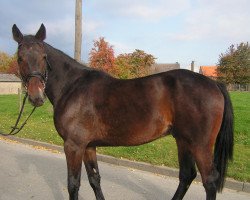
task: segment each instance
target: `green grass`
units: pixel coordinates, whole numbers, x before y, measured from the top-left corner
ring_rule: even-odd
[[[234,152],[234,162],[230,163],[228,171],[228,175],[238,180],[246,181],[250,182],[250,93],[248,92],[232,92],[230,93],[233,104],[235,120],[235,128],[234,137],[235,141]]]
[[[21,132],[19,132],[16,136],[24,138],[28,138],[40,141],[48,142],[49,143],[62,145],[63,141],[62,140],[56,131],[54,127],[53,118],[53,107],[47,100],[45,105],[41,107],[37,108]],[[0,95],[0,130],[5,132],[9,132],[10,127],[14,125],[19,112],[19,99],[17,95]],[[24,109],[24,114],[23,121],[29,115],[33,107],[27,102]],[[22,120],[20,123],[21,124]]]
[[[228,171],[228,176],[238,180],[250,182],[250,92],[232,92],[231,96],[233,104],[235,117],[235,142],[234,161],[230,163]],[[157,165],[161,165],[178,168],[177,148],[174,140],[172,136],[169,136],[144,145],[133,147],[112,147],[98,148],[99,153],[110,155],[115,157],[147,162]],[[50,143],[62,145],[62,140],[55,130],[53,122],[53,109],[50,103],[47,101],[45,105],[37,109],[25,127],[17,136],[20,137],[33,139]],[[0,130],[4,130],[7,131],[15,122],[18,112],[18,97],[14,95],[9,95],[3,96],[0,96]],[[25,108],[26,110],[24,114],[27,116],[32,108],[29,104]]]

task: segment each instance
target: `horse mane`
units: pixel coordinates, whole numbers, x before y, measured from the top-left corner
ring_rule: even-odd
[[[59,58],[70,64],[70,66],[74,67],[75,68],[82,69],[90,71],[93,70],[93,69],[89,67],[84,63],[79,62],[62,51],[52,46],[45,42],[44,43],[46,52],[49,54],[47,55],[53,57],[51,56],[61,57]]]

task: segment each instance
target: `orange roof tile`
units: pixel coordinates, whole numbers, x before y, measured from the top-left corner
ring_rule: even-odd
[[[200,73],[206,76],[212,77],[216,77],[218,76],[217,73],[217,66],[200,66]]]

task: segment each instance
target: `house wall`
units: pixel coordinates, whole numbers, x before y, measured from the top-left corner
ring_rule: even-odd
[[[18,94],[18,88],[21,92],[22,83],[21,85],[21,82],[0,82],[0,92],[1,96],[3,94]]]

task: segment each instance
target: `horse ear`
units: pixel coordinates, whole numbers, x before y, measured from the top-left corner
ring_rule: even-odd
[[[44,25],[45,24],[41,24],[41,25],[38,31],[35,36],[35,38],[41,41],[43,41],[46,37],[46,29]]]
[[[20,43],[22,41],[23,37],[23,35],[16,25],[15,23],[12,28],[13,39],[18,43]]]

